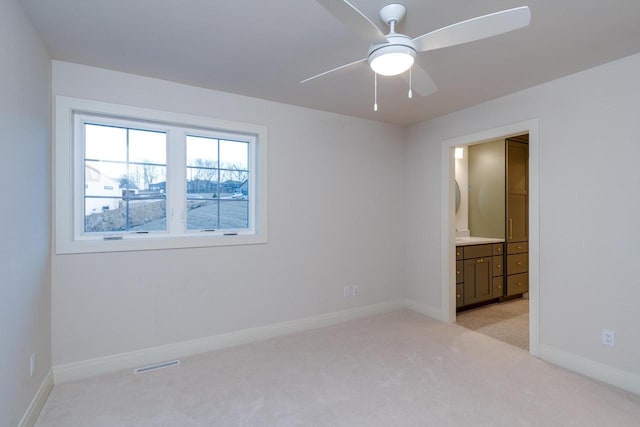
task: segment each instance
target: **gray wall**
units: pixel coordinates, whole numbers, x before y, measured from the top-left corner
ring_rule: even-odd
[[[23,415],[51,366],[50,295],[50,165],[49,133],[50,113],[50,60],[41,42],[15,0],[0,0],[0,119],[0,181],[2,185],[2,206],[1,213],[2,235],[0,239],[0,281],[2,292],[0,301],[0,426],[16,426]],[[29,357],[32,352],[37,352],[37,371],[33,379],[29,374]]]
[[[53,356],[55,365],[183,341],[360,306],[396,300],[402,297],[404,241],[402,233],[404,205],[404,128],[153,79],[73,64],[53,61],[53,94],[62,95],[265,125],[269,134],[269,243],[265,245],[55,256],[53,283]],[[357,284],[361,288],[359,297],[343,298],[343,287]]]
[[[540,121],[539,217],[540,269],[540,334],[541,354],[555,354],[577,363],[605,368],[640,384],[640,343],[637,332],[640,316],[637,306],[640,296],[636,269],[638,252],[635,245],[640,237],[637,219],[640,208],[640,198],[636,197],[640,183],[637,165],[640,156],[638,108],[636,103],[640,97],[640,55],[635,55],[414,126],[409,131],[406,158],[408,202],[407,217],[407,296],[427,306],[439,308],[441,299],[441,249],[441,217],[443,210],[440,202],[442,183],[442,141],[536,118]],[[601,328],[616,330],[616,348],[601,345]]]

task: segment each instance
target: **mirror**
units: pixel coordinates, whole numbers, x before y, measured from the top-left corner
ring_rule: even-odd
[[[456,214],[458,210],[459,210],[461,198],[461,194],[459,185],[456,179],[455,181],[455,208]]]

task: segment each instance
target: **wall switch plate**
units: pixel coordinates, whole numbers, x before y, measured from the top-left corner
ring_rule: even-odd
[[[614,347],[615,345],[615,331],[604,329],[602,331],[602,344],[607,346]]]
[[[30,375],[32,378],[35,374],[36,370],[36,353],[32,353],[30,356]]]
[[[344,297],[349,297],[350,295],[350,289],[347,285],[346,287],[344,287],[343,293]]]
[[[359,286],[355,285],[353,287],[353,296],[359,296]]]

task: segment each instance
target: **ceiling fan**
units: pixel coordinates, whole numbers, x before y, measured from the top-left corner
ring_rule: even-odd
[[[332,69],[300,81],[304,83],[329,74],[367,62],[375,73],[376,89],[377,94],[377,75],[390,76],[400,75],[409,70],[409,76],[403,75],[409,84],[409,97],[412,98],[412,88],[421,95],[426,96],[436,92],[437,87],[427,72],[413,62],[417,53],[438,49],[483,39],[514,30],[528,25],[530,21],[530,9],[526,6],[501,11],[459,22],[422,35],[412,39],[406,35],[395,32],[395,26],[405,17],[407,9],[403,4],[393,3],[383,7],[379,14],[381,20],[389,26],[389,33],[385,35],[373,22],[347,0],[317,0],[320,5],[359,36],[370,43],[367,57]],[[377,110],[376,102],[373,110]]]

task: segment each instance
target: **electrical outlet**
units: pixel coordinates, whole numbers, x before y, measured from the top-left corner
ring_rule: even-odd
[[[602,344],[607,346],[614,347],[615,345],[615,331],[611,330],[603,329],[602,332]]]
[[[350,295],[350,290],[349,286],[345,286],[347,287],[344,287],[343,293],[344,297],[349,297]]]
[[[355,285],[353,287],[353,293],[352,291],[353,296],[359,296],[359,286]]]
[[[35,352],[30,355],[30,375],[32,378],[35,374],[36,370],[36,354]]]

